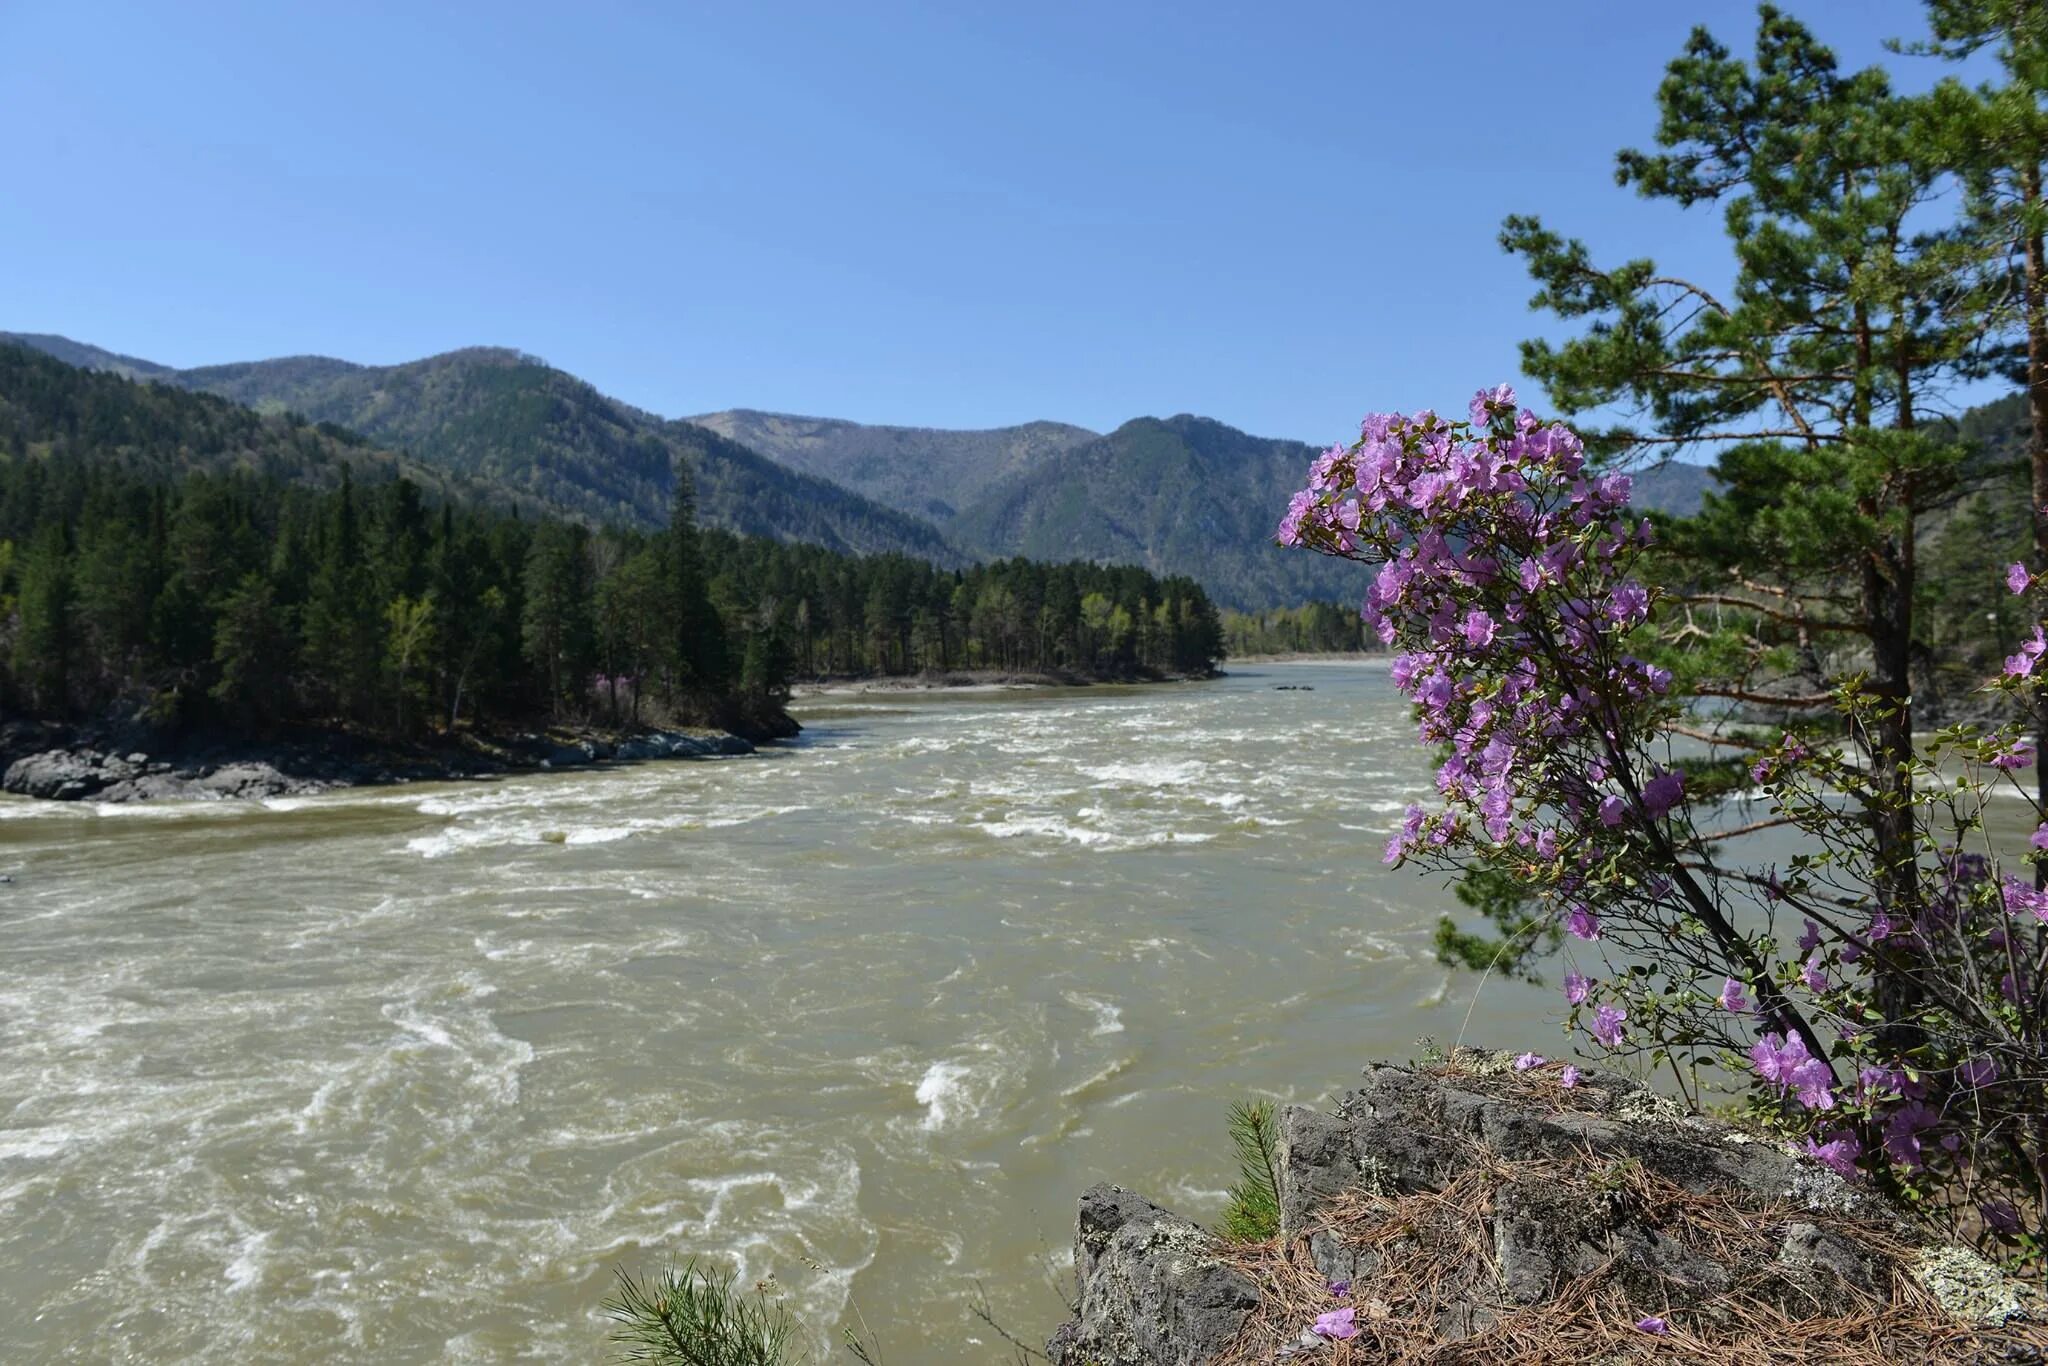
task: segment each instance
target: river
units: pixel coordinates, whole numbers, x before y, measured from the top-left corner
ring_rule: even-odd
[[[1090,1182],[1114,1178],[1198,1218],[1216,1214],[1231,1176],[1225,1106],[1253,1094],[1312,1102],[1340,1089],[1364,1062],[1460,1034],[1475,983],[1434,963],[1429,935],[1450,894],[1379,857],[1404,805],[1429,790],[1430,764],[1380,668],[1307,664],[1245,666],[1213,682],[1136,688],[810,698],[802,741],[761,757],[350,792],[264,803],[94,807],[0,799],[0,1052],[0,1355],[9,1360],[600,1361],[609,1277],[696,1252],[775,1280],[821,1346],[855,1303],[894,1366],[1008,1359],[972,1311],[980,1296],[1017,1335],[1040,1342],[1063,1314],[1052,1280],[1069,1272],[1073,1200]],[[1471,1017],[1475,1040],[1554,1041],[1554,995],[1494,981]]]

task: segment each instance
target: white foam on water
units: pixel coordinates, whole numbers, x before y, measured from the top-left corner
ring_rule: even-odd
[[[1199,782],[1208,766],[1199,760],[1151,760],[1115,762],[1097,767],[1085,767],[1080,771],[1095,780],[1099,786],[1131,786],[1152,789],[1187,786]]]
[[[231,1291],[249,1290],[261,1280],[266,1263],[264,1253],[271,1236],[270,1231],[254,1231],[245,1234],[235,1247],[235,1255],[225,1268],[224,1277]]]
[[[1122,1009],[1115,1004],[1070,991],[1063,995],[1069,1003],[1094,1015],[1097,1024],[1091,1031],[1092,1036],[1099,1037],[1123,1032]]]
[[[35,1128],[0,1130],[0,1161],[30,1161],[57,1156],[78,1145],[84,1136],[78,1131],[59,1124]]]
[[[1166,1194],[1171,1197],[1169,1204],[1176,1208],[1220,1208],[1229,1198],[1228,1190],[1197,1185],[1189,1178],[1184,1176],[1175,1179],[1166,1186]]]
[[[1048,838],[1075,845],[1112,851],[1124,851],[1173,844],[1204,844],[1216,838],[1214,832],[1157,829],[1137,834],[1123,834],[1074,823],[1057,816],[1013,813],[1000,820],[983,820],[970,823],[971,827],[999,839],[1026,837]]]
[[[915,1088],[915,1100],[927,1110],[920,1126],[927,1130],[943,1129],[963,1111],[972,1113],[973,1109],[967,1083],[973,1072],[966,1064],[943,1060],[931,1064]]]
[[[1127,1054],[1116,1058],[1086,1078],[1061,1090],[1059,1094],[1062,1099],[1073,1101],[1086,1096],[1114,1080],[1129,1068],[1135,1059]]]

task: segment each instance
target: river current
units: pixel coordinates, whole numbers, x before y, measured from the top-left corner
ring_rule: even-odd
[[[1449,892],[1379,859],[1404,806],[1429,790],[1430,764],[1382,670],[1366,665],[1243,665],[1216,682],[1137,688],[810,698],[801,742],[755,758],[345,792],[269,803],[94,807],[0,799],[0,1056],[0,1359],[173,1362],[602,1360],[609,1277],[696,1253],[776,1283],[824,1351],[855,1305],[893,1366],[1009,1358],[973,1309],[982,1300],[1019,1337],[1040,1341],[1060,1317],[1075,1197],[1110,1178],[1200,1219],[1216,1215],[1232,1176],[1225,1107],[1252,1094],[1312,1102],[1341,1089],[1368,1058],[1412,1055],[1417,1039],[1554,1040],[1554,998],[1496,980],[1465,1023],[1474,983],[1435,964],[1429,938]]]

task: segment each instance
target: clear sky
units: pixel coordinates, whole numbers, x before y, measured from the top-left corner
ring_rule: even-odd
[[[1106,429],[1132,416],[1195,411],[1265,435],[1334,440],[1370,407],[1448,407],[1515,370],[1515,341],[1549,324],[1526,313],[1527,279],[1494,240],[1503,214],[1533,210],[1610,256],[1650,254],[1710,275],[1723,264],[1716,214],[1641,203],[1611,183],[1612,152],[1650,141],[1655,84],[1695,21],[1747,51],[1755,9],[1721,0],[1543,0],[1298,4],[940,3],[340,4],[0,0],[0,330],[49,331],[178,366],[309,352],[384,364],[471,344],[520,346],[646,409],[677,416],[736,406],[936,426],[991,426],[1046,416]],[[1789,0],[1849,64],[1892,60],[1915,87],[1940,74],[1934,62],[1886,58],[1880,40],[1922,30],[1910,0]]]

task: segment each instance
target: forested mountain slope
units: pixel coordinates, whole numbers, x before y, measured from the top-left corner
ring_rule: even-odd
[[[224,399],[126,378],[114,370],[82,369],[36,350],[0,341],[0,462],[55,468],[82,464],[157,482],[184,474],[251,474],[287,483],[326,487],[338,483],[345,465],[363,482],[377,482],[405,475],[426,490],[477,502],[512,502],[501,491],[373,445],[354,432],[284,414],[265,415]]]
[[[1317,452],[1306,443],[1257,437],[1201,417],[1140,418],[1104,436],[1057,421],[969,431],[873,425],[734,409],[686,421],[668,421],[603,395],[590,385],[519,351],[476,347],[395,366],[365,366],[323,357],[293,357],[180,371],[45,334],[18,339],[74,363],[214,393],[268,412],[293,412],[363,434],[448,475],[492,485],[595,523],[659,526],[681,458],[694,464],[701,517],[708,525],[857,553],[897,551],[949,565],[1007,555],[1129,563],[1198,579],[1227,607],[1260,610],[1358,594],[1356,572],[1313,557],[1282,554],[1272,543],[1272,528]],[[1700,466],[1676,465],[1638,475],[1638,503],[1680,513],[1695,511],[1711,476]]]
[[[655,527],[665,520],[677,460],[693,462],[701,517],[706,524],[856,553],[899,551],[950,564],[964,561],[932,525],[820,479],[798,474],[709,430],[647,414],[521,352],[475,347],[396,366],[364,366],[324,357],[297,357],[173,371],[59,338],[22,335],[13,339],[56,356],[225,397],[264,412],[295,412],[402,450],[426,466],[505,489],[591,522]]]
[[[1105,436],[1051,421],[987,430],[953,430],[864,425],[836,420],[734,410],[693,419],[799,470],[828,478],[903,510],[932,518],[952,542],[973,553],[1141,563],[1157,571],[1195,576],[1228,606],[1260,610],[1357,591],[1354,576],[1337,566],[1279,553],[1272,545],[1273,524],[1317,452],[1304,443],[1255,437],[1212,420],[1192,416],[1134,421]],[[1671,512],[1693,512],[1711,479],[1703,467],[1677,465],[1639,475],[1639,502]]]

